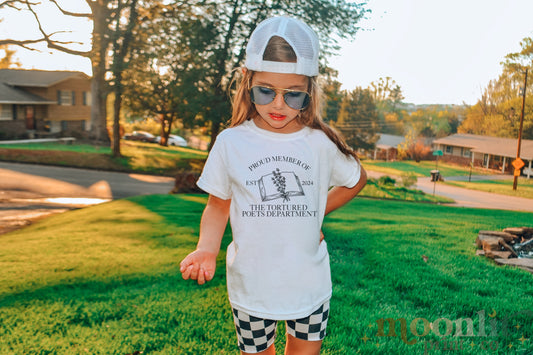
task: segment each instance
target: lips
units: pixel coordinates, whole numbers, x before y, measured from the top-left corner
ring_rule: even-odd
[[[284,115],[273,113],[269,113],[269,117],[273,120],[277,121],[281,121],[285,119],[286,117],[286,115]]]

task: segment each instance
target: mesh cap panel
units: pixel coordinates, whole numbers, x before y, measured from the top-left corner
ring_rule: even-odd
[[[318,75],[319,41],[314,31],[306,24],[296,19],[283,16],[281,17],[274,17],[261,22],[253,32],[247,45],[245,66],[250,70],[280,73],[297,74],[309,76],[314,76]],[[278,36],[284,39],[292,48],[296,54],[297,62],[295,63],[276,62],[263,60],[263,55],[266,47],[269,41],[273,36]]]

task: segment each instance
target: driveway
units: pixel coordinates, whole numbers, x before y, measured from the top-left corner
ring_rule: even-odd
[[[447,185],[441,182],[433,183],[429,177],[418,178],[415,188],[429,194],[433,194],[446,197],[453,199],[455,203],[445,205],[460,207],[511,210],[518,211],[533,212],[533,200],[525,198],[501,195],[497,194],[473,190]],[[476,176],[471,179],[477,181],[488,178],[493,179],[497,178],[504,179],[512,179],[512,177],[501,175],[496,176]],[[385,174],[369,171],[368,173],[369,177],[378,178]],[[460,176],[457,180],[463,179]],[[455,179],[451,177],[447,180]]]
[[[533,200],[525,198],[511,196],[507,196],[485,192],[466,189],[448,185],[439,182],[435,183],[430,181],[430,178],[419,178],[417,182],[416,188],[428,194],[433,194],[434,190],[436,195],[447,197],[455,200],[455,203],[448,205],[455,206],[477,208],[494,209],[511,210],[518,211],[533,212]]]
[[[54,214],[77,208],[121,198],[147,194],[168,194],[174,186],[174,178],[137,174],[132,174],[37,165],[0,162],[0,234],[16,229],[29,224],[38,219]]]

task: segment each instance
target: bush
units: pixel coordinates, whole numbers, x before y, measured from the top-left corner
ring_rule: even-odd
[[[401,186],[407,188],[408,188],[416,184],[417,180],[417,177],[415,173],[413,172],[407,172],[401,175]]]
[[[389,176],[381,176],[378,180],[378,186],[394,186],[396,182],[397,181]]]

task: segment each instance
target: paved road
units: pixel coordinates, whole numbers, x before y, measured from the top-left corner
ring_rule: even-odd
[[[18,191],[49,197],[81,197],[111,199],[116,199],[147,194],[165,194],[172,190],[174,183],[174,178],[146,175],[122,173],[91,170],[27,164],[21,164],[0,162],[0,191]]]
[[[533,212],[533,200],[519,197],[507,196],[485,192],[472,190],[451,186],[438,182],[435,184],[428,178],[418,178],[415,188],[429,194],[433,194],[435,186],[435,195],[444,196],[452,199],[456,202],[449,206],[464,207],[509,210]],[[376,178],[385,174],[370,171],[368,176]],[[478,180],[489,178],[486,176],[477,176],[472,180]],[[503,179],[510,178],[505,176],[497,177]],[[491,179],[495,178],[492,175]]]
[[[432,194],[435,187],[435,195],[447,197],[456,200],[454,204],[449,205],[454,206],[493,209],[511,210],[520,211],[533,212],[533,200],[519,197],[507,196],[485,192],[466,189],[447,185],[439,182],[435,183],[430,181],[430,178],[419,178],[417,183],[416,188],[423,191],[428,194]]]
[[[174,186],[174,178],[145,175],[120,173],[25,164],[5,163],[0,161],[0,234],[11,231],[30,224],[34,221],[52,214],[64,212],[71,209],[83,207],[116,199],[145,194],[168,194]]]

